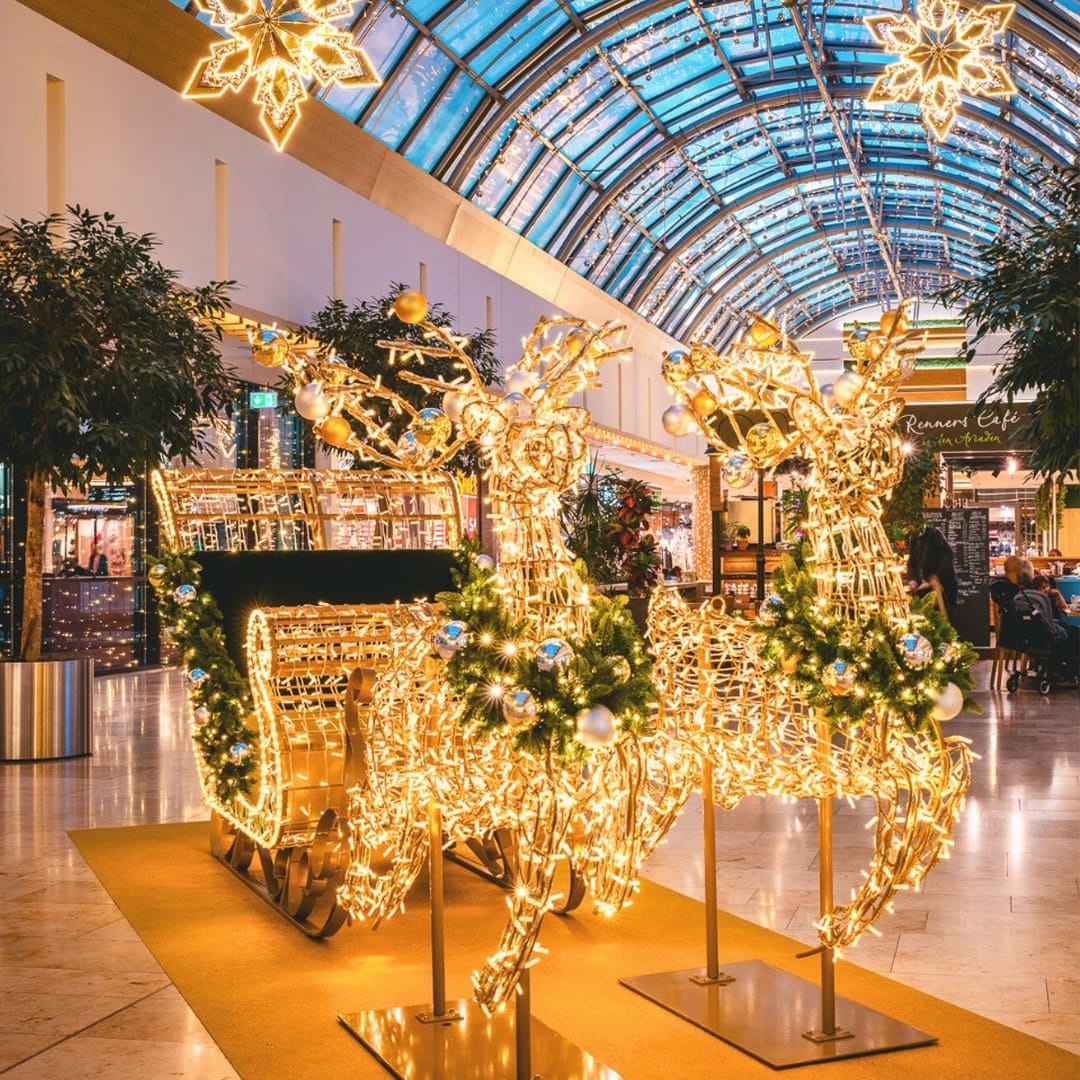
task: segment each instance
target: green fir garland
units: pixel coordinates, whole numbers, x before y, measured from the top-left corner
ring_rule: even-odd
[[[216,796],[225,804],[250,791],[258,767],[257,734],[248,724],[254,710],[248,687],[225,647],[222,614],[212,596],[199,588],[202,570],[193,551],[163,554],[149,575],[157,590],[157,608],[186,671],[193,714],[202,707],[207,710],[205,722],[195,722],[193,737],[203,761],[216,780]],[[177,598],[177,589],[186,585],[196,589],[196,596],[185,604]],[[195,686],[191,677],[197,670],[206,674]]]
[[[884,705],[900,714],[910,729],[919,733],[930,726],[932,710],[941,691],[951,682],[964,693],[964,709],[981,712],[968,695],[973,686],[972,665],[977,658],[974,648],[959,639],[953,626],[934,608],[933,597],[913,600],[911,618],[903,627],[891,624],[877,612],[858,622],[845,622],[833,612],[819,607],[815,581],[807,560],[809,545],[804,542],[785,558],[774,574],[775,594],[764,602],[756,623],[767,639],[762,651],[770,673],[786,672],[799,686],[808,704],[823,713],[834,731],[861,726],[873,706]],[[916,670],[905,661],[901,638],[910,631],[921,635],[931,643],[933,659],[924,667]],[[839,659],[855,671],[855,688],[848,694],[836,694],[823,683],[822,673]]]
[[[566,640],[574,655],[566,666],[541,671],[536,658],[536,642],[528,640],[526,623],[512,619],[502,601],[497,573],[476,564],[477,545],[467,542],[462,547],[454,579],[460,591],[439,593],[436,598],[444,609],[443,622],[460,621],[467,627],[467,642],[446,663],[447,680],[466,705],[460,721],[491,732],[507,727],[502,700],[515,690],[528,690],[538,707],[534,723],[516,734],[515,748],[538,755],[550,754],[568,762],[584,760],[590,751],[575,738],[577,714],[601,704],[611,710],[623,731],[638,733],[648,730],[655,693],[651,679],[651,663],[623,597],[596,597],[592,600],[590,632],[584,640]]]

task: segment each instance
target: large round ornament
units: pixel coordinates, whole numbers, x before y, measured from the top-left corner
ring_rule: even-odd
[[[541,642],[537,648],[535,657],[538,668],[545,673],[557,668],[564,669],[570,664],[575,655],[571,646],[563,640],[558,638],[551,638]]]
[[[759,316],[754,318],[749,329],[748,334],[751,344],[760,349],[767,349],[777,344],[781,339],[782,335],[778,327],[768,320]]]
[[[962,710],[964,705],[964,696],[962,690],[955,684],[950,681],[940,692],[931,711],[931,715],[934,720],[941,722],[950,720],[957,716]]]
[[[339,448],[346,448],[354,434],[350,421],[339,415],[327,417],[318,429],[318,435],[326,444]]]
[[[921,634],[911,632],[904,635],[901,639],[901,654],[906,665],[913,670],[920,670],[924,668],[932,661],[934,653],[932,643]]]
[[[201,727],[205,725],[210,719],[210,711],[205,705],[201,705],[193,710],[193,720],[196,726]]]
[[[412,429],[405,431],[399,438],[396,444],[397,457],[405,464],[411,466],[421,466],[430,461],[433,455],[432,449],[420,443]]]
[[[252,353],[254,360],[265,367],[281,367],[289,356],[289,347],[287,335],[283,331],[272,328],[263,328],[254,334],[251,341]]]
[[[392,305],[392,311],[402,322],[413,324],[421,323],[426,317],[428,312],[428,303],[426,297],[419,292],[410,290],[402,293],[395,299]]]
[[[883,312],[880,321],[880,332],[887,336],[900,335],[906,333],[909,328],[909,322],[906,313],[901,309]]]
[[[165,564],[159,563],[154,565],[148,570],[147,577],[150,584],[155,588],[160,588],[164,583],[168,574],[168,570]]]
[[[192,584],[182,584],[173,590],[173,598],[175,602],[182,606],[186,606],[195,600],[197,596],[197,590]]]
[[[331,409],[331,402],[324,393],[322,384],[318,382],[313,382],[306,385],[296,392],[294,404],[296,410],[299,415],[313,422],[322,420],[328,415]]]
[[[616,685],[622,685],[629,681],[632,675],[632,670],[629,661],[624,657],[620,655],[614,655],[606,658],[610,668],[613,680]]]
[[[686,383],[693,373],[693,368],[688,354],[682,351],[674,351],[664,355],[661,366],[662,375],[668,385],[679,387]]]
[[[250,747],[245,742],[238,742],[229,747],[228,753],[229,762],[235,765],[240,764],[250,756]]]
[[[731,454],[721,463],[721,477],[732,488],[744,488],[750,483],[754,475],[754,464],[745,454]]]
[[[504,385],[504,390],[507,395],[514,393],[525,394],[537,386],[537,374],[532,371],[515,370],[508,375]]]
[[[855,670],[851,665],[841,659],[837,659],[825,666],[822,672],[822,683],[834,694],[838,696],[845,696],[853,690],[855,683]]]
[[[438,629],[433,635],[432,642],[438,654],[445,660],[451,659],[454,655],[468,644],[468,630],[465,623],[456,620],[448,623]]]
[[[598,747],[608,744],[615,738],[618,726],[614,713],[604,705],[596,705],[591,708],[581,710],[576,717],[576,737],[579,742],[588,747]]]
[[[481,553],[476,556],[475,563],[478,569],[487,572],[495,570],[495,559],[489,554],[485,553]]]
[[[417,440],[422,445],[438,449],[445,446],[452,434],[452,424],[450,419],[442,409],[428,407],[420,410],[416,419],[411,423],[410,428]]]
[[[193,668],[186,673],[186,681],[191,688],[197,688],[203,684],[209,677],[208,672],[201,668]]]
[[[676,404],[668,407],[662,415],[662,425],[666,433],[675,437],[679,437],[687,435],[695,428],[696,424],[692,413],[689,408],[681,404]]]
[[[453,424],[461,421],[461,415],[462,405],[459,392],[451,390],[445,392],[442,399],[442,407],[443,411]]]
[[[959,651],[954,643],[950,642],[943,642],[939,647],[938,651],[941,658],[945,663],[950,663],[956,659]]]
[[[522,688],[516,688],[503,696],[502,703],[503,714],[511,729],[518,730],[532,726],[536,719],[538,709],[536,701],[533,695],[529,690]]]
[[[690,405],[693,412],[698,418],[704,418],[710,415],[716,410],[718,403],[714,395],[708,390],[704,388],[700,388],[693,395],[691,399]]]
[[[508,417],[513,420],[522,421],[530,419],[533,414],[533,408],[531,400],[521,392],[511,392],[506,395],[503,403]]]
[[[844,372],[837,379],[832,388],[832,396],[837,405],[846,408],[854,401],[862,387],[862,379],[856,374],[852,372]]]
[[[782,450],[785,442],[784,437],[774,425],[768,422],[762,422],[752,426],[746,433],[744,440],[745,447],[751,456],[760,461],[766,461]]]

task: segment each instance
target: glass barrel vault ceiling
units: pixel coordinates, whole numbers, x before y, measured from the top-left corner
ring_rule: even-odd
[[[675,337],[727,343],[745,310],[774,310],[799,334],[857,306],[931,294],[949,277],[978,271],[977,245],[1039,218],[1045,192],[1029,175],[1039,161],[1067,163],[1076,156],[1080,103],[1080,0],[1021,0],[995,52],[1019,88],[1011,99],[964,99],[955,124],[943,143],[927,135],[916,103],[871,108],[865,100],[875,77],[895,58],[875,43],[863,21],[866,15],[912,8],[902,0],[784,3],[779,0],[376,0],[357,7],[354,30],[385,82],[377,89],[329,91],[325,103]]]

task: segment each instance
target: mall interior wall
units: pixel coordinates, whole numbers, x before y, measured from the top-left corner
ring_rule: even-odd
[[[223,276],[238,282],[233,301],[245,311],[286,322],[301,323],[339,289],[346,303],[380,294],[394,281],[419,288],[422,263],[428,294],[456,314],[461,329],[485,328],[490,307],[501,359],[506,366],[518,359],[520,342],[541,315],[559,313],[549,300],[502,275],[271,145],[16,1],[0,0],[0,36],[7,56],[0,70],[0,93],[4,99],[0,179],[0,218],[34,217],[67,204],[112,211],[129,228],[159,236],[159,257],[192,285]],[[659,356],[672,340],[611,299],[598,301],[594,287],[578,286],[589,317],[627,320],[635,358],[619,370],[604,371],[604,388],[589,393],[586,402],[597,422],[694,455],[705,449],[698,438],[670,439],[658,422],[668,396],[659,373]],[[560,286],[560,295],[574,295],[576,282]]]

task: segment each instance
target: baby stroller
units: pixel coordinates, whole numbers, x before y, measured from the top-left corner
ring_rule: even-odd
[[[1071,670],[1068,661],[1062,658],[1057,648],[1054,630],[1047,622],[1043,613],[1035,601],[1026,594],[1026,590],[1020,590],[1012,600],[1011,611],[1017,651],[1027,657],[1029,662],[1025,671],[1015,667],[1007,678],[1006,689],[1010,694],[1020,688],[1022,679],[1029,679],[1043,696],[1048,695],[1056,682],[1075,678],[1075,672]]]

